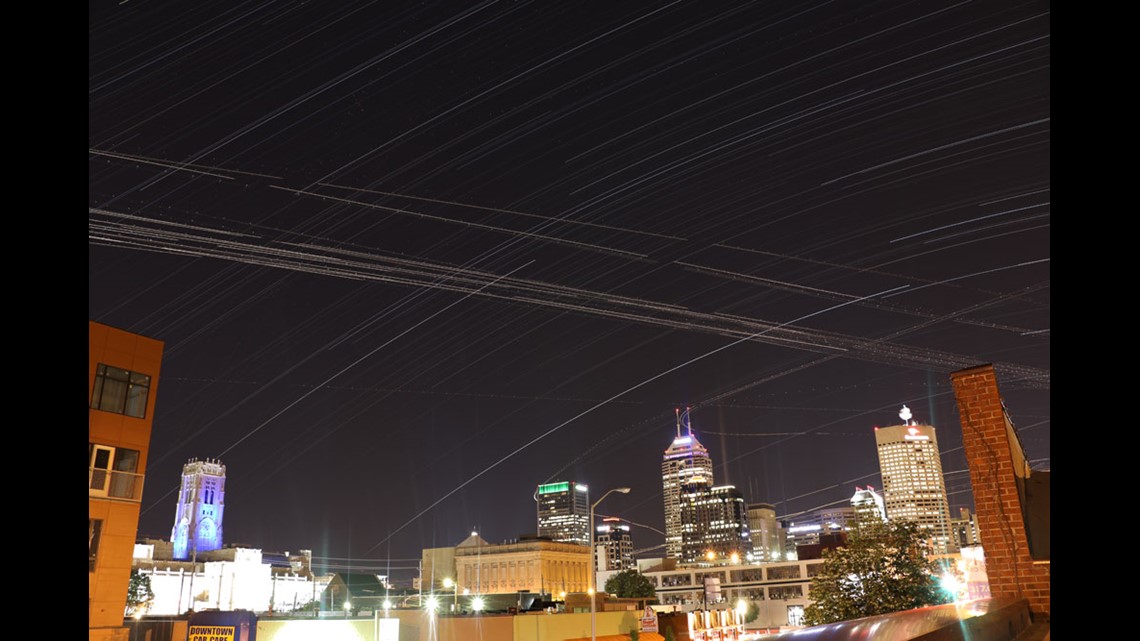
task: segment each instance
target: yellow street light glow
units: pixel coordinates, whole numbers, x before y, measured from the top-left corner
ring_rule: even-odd
[[[472,601],[472,608],[477,612],[482,611],[485,606],[485,602],[483,598],[477,595]]]
[[[434,596],[432,596],[427,599],[426,605],[426,609],[430,612],[434,612],[438,607],[438,599]]]
[[[453,587],[454,583],[452,579],[450,578],[446,578],[444,579],[443,580],[443,587],[448,588],[449,588]]]

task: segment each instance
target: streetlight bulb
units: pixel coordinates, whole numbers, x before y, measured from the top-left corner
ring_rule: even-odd
[[[591,596],[594,595],[595,592],[593,588],[588,588],[587,593],[587,594]]]
[[[443,585],[445,588],[449,588],[453,587],[454,583],[452,579],[450,578],[445,578],[443,581]]]
[[[390,600],[385,600],[383,603],[383,607],[386,611],[391,609],[391,604]]]
[[[477,595],[472,601],[472,608],[477,612],[482,611],[485,606],[485,602],[483,598]]]
[[[434,612],[438,607],[438,601],[436,597],[432,596],[427,599],[426,605],[426,609],[430,612]]]

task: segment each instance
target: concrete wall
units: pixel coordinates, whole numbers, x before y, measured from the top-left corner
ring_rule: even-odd
[[[978,528],[984,552],[991,595],[995,598],[1028,599],[1031,613],[1048,621],[1050,613],[1050,569],[1048,563],[1036,563],[1030,555],[1022,504],[1017,485],[1019,476],[1023,477],[1027,472],[1024,455],[1005,414],[993,367],[986,365],[954,372],[951,376],[960,415],[964,447],[974,495]]]

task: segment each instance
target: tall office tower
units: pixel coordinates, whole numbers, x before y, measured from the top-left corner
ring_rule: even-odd
[[[850,500],[856,515],[856,525],[865,521],[876,520],[881,521],[886,519],[884,499],[872,486],[868,485],[865,489],[857,486],[856,491]]]
[[[785,533],[776,517],[775,506],[768,503],[755,503],[747,506],[749,530],[753,547],[752,552],[752,560],[756,562],[769,562],[783,559]]]
[[[904,405],[899,413],[904,424],[874,429],[883,484],[883,494],[887,518],[894,520],[907,520],[915,522],[928,531],[932,549],[936,553],[955,552],[958,548],[951,534],[951,522],[935,427],[923,425],[911,420],[911,411]]]
[[[682,561],[686,563],[710,562],[715,563],[744,563],[752,550],[747,511],[742,493],[731,485],[713,487],[710,481],[702,477],[696,476],[681,486],[680,496],[682,527]]]
[[[589,500],[588,487],[584,484],[572,482],[557,482],[539,485],[536,490],[535,499],[537,503],[538,535],[559,542],[571,542],[589,546]]]
[[[136,537],[164,345],[162,341],[135,334],[89,320],[89,639],[126,639],[129,631],[123,624],[134,545]]]
[[[220,461],[208,459],[204,461],[192,460],[184,465],[176,515],[171,537],[173,558],[180,560],[194,559],[199,552],[223,548],[223,531],[222,527],[226,468]]]
[[[619,518],[613,517],[607,517],[596,527],[595,540],[595,546],[604,549],[604,554],[599,555],[596,561],[596,570],[601,571],[635,569],[636,563],[633,557],[633,548],[630,525]]]
[[[666,541],[666,556],[678,559],[682,558],[681,504],[680,491],[683,484],[698,476],[706,480],[711,485],[713,481],[713,465],[707,449],[698,442],[692,431],[690,415],[690,409],[686,408],[683,414],[677,409],[676,426],[676,434],[669,448],[665,450],[662,466],[663,492]],[[682,423],[686,432],[682,435]]]

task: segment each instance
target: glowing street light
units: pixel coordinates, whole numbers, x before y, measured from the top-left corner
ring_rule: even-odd
[[[591,623],[591,641],[596,641],[596,603],[594,584],[596,583],[597,571],[597,564],[596,559],[594,514],[596,506],[602,502],[610,493],[617,492],[627,494],[632,490],[628,487],[622,487],[609,490],[590,506],[589,519],[590,549],[589,587],[588,592],[590,599]]]
[[[747,612],[748,606],[748,602],[742,598],[738,600],[735,608],[740,617],[744,617]]]
[[[434,613],[438,609],[439,605],[438,599],[433,595],[428,598],[426,602],[425,607],[429,613]]]
[[[453,603],[452,610],[453,612],[458,609],[457,606],[457,602],[458,588],[457,583],[450,578],[445,578],[443,581],[443,587],[453,590]]]
[[[476,596],[471,603],[473,610],[477,613],[481,611],[485,608],[485,600],[480,596]]]
[[[349,615],[349,612],[351,607],[350,600],[346,598],[344,604],[345,618],[347,619]]]

